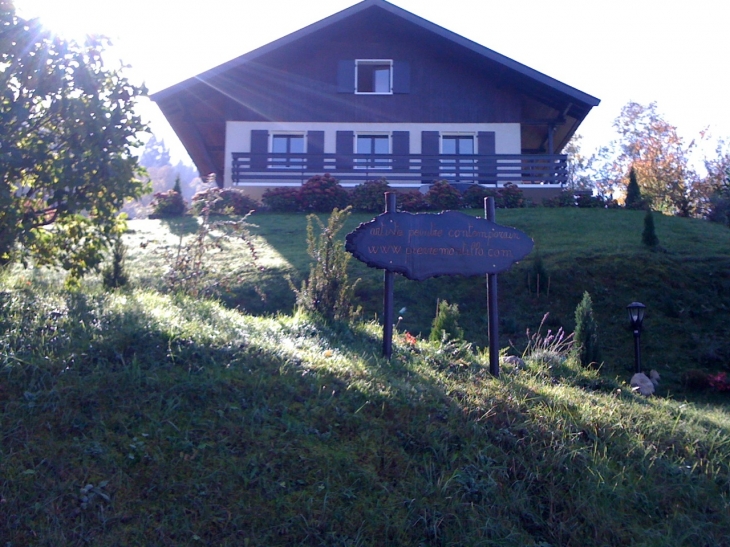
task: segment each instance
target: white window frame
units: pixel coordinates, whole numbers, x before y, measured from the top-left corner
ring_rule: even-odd
[[[269,163],[271,169],[296,170],[300,170],[304,168],[305,164],[305,158],[270,158]],[[274,131],[269,133],[269,143],[268,148],[271,153],[274,153],[274,141],[275,137],[301,137],[303,141],[303,153],[306,154],[307,148],[307,140],[305,132],[287,131]],[[281,163],[281,165],[277,165],[277,163]]]
[[[355,169],[382,170],[392,170],[392,159],[383,160],[383,159],[378,160],[374,159],[364,159],[356,158],[353,164]],[[368,131],[354,133],[354,138],[353,149],[355,154],[359,154],[358,149],[358,139],[361,137],[387,137],[388,146],[388,150],[387,154],[392,156],[392,133],[388,132]],[[377,162],[383,162],[380,166]]]
[[[370,95],[393,95],[393,59],[357,59],[355,62],[355,94]],[[389,68],[389,74],[388,91],[359,91],[359,69],[360,65],[387,65]]]

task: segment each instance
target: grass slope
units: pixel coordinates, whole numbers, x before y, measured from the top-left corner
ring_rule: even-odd
[[[373,324],[325,325],[305,316],[252,317],[211,302],[138,290],[111,294],[67,293],[7,281],[0,302],[0,532],[6,545],[336,545],[707,546],[725,545],[730,534],[730,418],[726,407],[636,396],[625,386],[549,353],[529,361],[527,371],[507,371],[497,380],[488,374],[484,356],[460,345],[437,346],[396,336],[394,358],[389,362],[379,357],[379,327]]]

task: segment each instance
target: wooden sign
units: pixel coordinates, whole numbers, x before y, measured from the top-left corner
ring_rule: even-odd
[[[503,272],[530,253],[533,247],[533,240],[523,232],[516,229],[499,225],[491,221],[454,211],[447,211],[439,214],[415,214],[403,212],[387,212],[360,226],[346,236],[346,250],[369,266],[399,273],[412,280],[423,280],[433,276],[452,275],[473,276]]]

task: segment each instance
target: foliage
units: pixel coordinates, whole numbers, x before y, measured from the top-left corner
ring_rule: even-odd
[[[306,212],[315,212],[330,213],[336,208],[342,208],[346,206],[348,201],[348,196],[347,192],[334,177],[328,174],[314,176],[303,184],[300,190],[300,201],[302,209]]]
[[[637,180],[636,171],[633,166],[632,166],[629,172],[629,182],[627,188],[625,200],[625,207],[628,209],[646,209],[646,204],[642,197],[640,188]]]
[[[578,134],[574,134],[563,150],[563,153],[567,155],[568,185],[569,191],[584,190],[592,188],[594,184],[591,177],[596,159],[596,155],[586,156],[582,151],[581,146],[582,136]],[[554,206],[571,206],[563,204]]]
[[[259,208],[259,204],[253,199],[240,190],[232,188],[223,188],[213,187],[201,191],[195,194],[192,199],[192,212],[197,215],[213,214],[243,216]]]
[[[647,210],[644,217],[644,228],[642,234],[642,243],[646,246],[651,248],[655,248],[659,244],[659,240],[656,234],[654,221],[653,214],[651,210]]]
[[[575,311],[575,328],[573,341],[578,353],[578,358],[581,364],[585,367],[600,363],[601,356],[597,322],[594,317],[593,304],[590,294],[585,290],[582,298]]]
[[[445,300],[439,300],[437,303],[437,311],[433,321],[429,337],[429,340],[434,342],[461,341],[464,339],[464,332],[458,323],[460,314],[458,304],[451,305]]]
[[[555,208],[572,207],[576,206],[575,192],[572,190],[564,189],[557,195],[551,198],[543,200],[543,206],[551,208]]]
[[[259,254],[250,229],[255,226],[248,221],[251,211],[238,220],[218,221],[211,222],[208,215],[203,215],[200,220],[199,228],[192,238],[186,239],[182,233],[175,249],[166,252],[165,258],[169,268],[164,276],[165,286],[168,291],[175,294],[183,294],[194,297],[219,297],[240,283],[242,274],[246,269],[247,261],[258,267]],[[228,244],[233,240],[241,240],[248,254],[248,261],[238,257],[234,268],[225,270],[220,268],[213,259],[213,255],[226,253]],[[253,288],[262,300],[266,295],[256,282]]]
[[[301,196],[299,188],[282,187],[268,188],[262,196],[262,203],[270,212],[295,212],[300,210],[300,206]]]
[[[430,209],[435,210],[455,210],[461,208],[461,195],[459,191],[446,180],[436,180],[430,187],[425,197]]]
[[[503,187],[499,189],[498,194],[497,206],[503,208],[519,208],[527,206],[524,197],[523,192],[516,184],[507,182]]]
[[[186,204],[181,193],[172,189],[164,192],[158,192],[153,195],[153,200],[150,206],[152,210],[149,218],[160,218],[182,216],[186,210]]]
[[[537,362],[550,366],[563,365],[577,346],[574,338],[574,334],[567,335],[561,327],[554,333],[550,328],[543,335],[543,329],[550,313],[545,313],[537,330],[532,333],[529,328],[526,331],[527,343],[521,357],[526,361]]]
[[[414,213],[426,211],[430,208],[424,194],[417,190],[412,191],[404,192],[399,192],[396,197],[397,205],[397,209],[401,211]]]
[[[107,289],[115,289],[127,285],[129,280],[129,276],[126,270],[125,260],[126,256],[126,247],[120,234],[117,234],[112,249],[111,264],[107,265],[102,271],[102,278],[103,286]]]
[[[351,255],[345,251],[343,242],[336,237],[349,216],[351,207],[340,210],[335,208],[330,215],[326,227],[316,215],[307,215],[307,252],[312,260],[308,279],[303,281],[300,290],[291,285],[296,295],[297,304],[300,310],[316,313],[327,319],[342,320],[351,320],[360,312],[355,303],[354,291],[359,279],[350,284],[348,274],[348,265]],[[318,224],[320,231],[318,237],[314,231],[314,221]]]
[[[385,198],[384,193],[392,191],[386,179],[376,179],[367,181],[355,187],[350,196],[350,201],[354,211],[377,212],[382,212],[385,207]]]
[[[462,201],[463,207],[474,209],[484,209],[484,202],[485,198],[490,197],[496,198],[497,193],[494,189],[486,188],[478,184],[472,184],[463,192]]]
[[[147,91],[130,83],[119,70],[106,69],[102,60],[104,40],[89,39],[85,46],[66,41],[44,29],[38,20],[26,21],[16,16],[12,3],[3,2],[0,6],[0,140],[2,147],[0,167],[0,263],[9,262],[16,246],[39,265],[59,265],[69,271],[70,279],[77,279],[100,263],[116,229],[116,214],[127,199],[141,196],[145,189],[141,170],[133,153],[139,142],[137,134],[147,129],[134,110],[136,100]]]

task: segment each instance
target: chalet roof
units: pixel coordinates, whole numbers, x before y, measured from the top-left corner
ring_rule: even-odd
[[[501,54],[392,4],[384,0],[363,0],[361,2],[263,46],[193,77],[151,95],[153,101],[158,102],[200,81],[216,76],[250,62],[273,51],[337,23],[371,7],[377,7],[404,19],[443,38],[445,38],[519,74],[566,95],[590,108],[598,105],[600,100]]]

